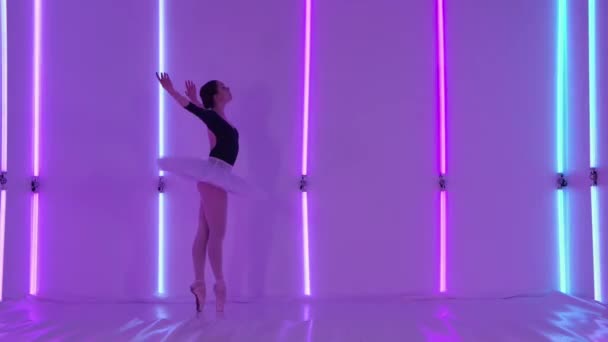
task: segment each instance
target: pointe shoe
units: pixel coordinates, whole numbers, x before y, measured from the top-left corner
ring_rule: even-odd
[[[218,281],[214,286],[214,290],[216,297],[216,311],[218,312],[222,312],[224,311],[224,307],[226,300],[226,291],[227,293],[225,282],[223,281]]]
[[[206,297],[205,290],[205,286],[204,282],[200,281],[195,281],[190,287],[190,291],[195,297],[196,308],[197,312],[201,312],[205,301],[205,295]]]

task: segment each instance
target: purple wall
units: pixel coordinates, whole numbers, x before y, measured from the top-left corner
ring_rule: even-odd
[[[229,216],[225,246],[225,274],[231,285],[231,296],[287,295],[299,293],[301,288],[300,206],[298,189],[301,142],[300,138],[303,49],[302,44],[303,8],[301,3],[278,0],[265,0],[260,2],[238,1],[208,2],[179,2],[167,8],[167,68],[173,76],[179,89],[184,89],[184,80],[191,79],[199,86],[211,79],[219,79],[232,88],[233,101],[227,108],[229,120],[239,128],[241,148],[235,172],[267,190],[269,196],[267,200],[253,202],[234,197],[229,204]],[[170,295],[189,295],[187,286],[192,280],[190,248],[198,223],[199,195],[193,185],[168,175],[167,203],[168,253],[167,290]],[[206,130],[202,122],[172,102],[167,102],[167,139],[166,154],[204,158],[208,153],[208,140]],[[212,284],[211,271],[207,268],[208,283]],[[237,15],[238,11],[248,15]]]
[[[375,0],[372,5],[342,1],[313,1],[309,186],[310,218],[311,286],[313,296],[438,293],[439,233],[436,1],[402,2]],[[75,0],[62,0],[43,4],[43,37],[40,222],[40,295],[49,297],[150,298],[156,289],[157,197],[156,187],[157,125],[157,4],[153,1],[110,1],[83,4]],[[557,288],[555,177],[555,1],[497,1],[487,4],[471,0],[446,1],[448,242],[447,288],[450,295],[504,295],[548,291]],[[220,79],[232,88],[234,98],[227,115],[240,130],[242,150],[234,171],[268,190],[269,199],[255,202],[235,197],[230,204],[225,264],[231,297],[298,296],[302,294],[301,207],[298,187],[301,157],[304,1],[258,0],[168,2],[166,13],[166,66],[179,90],[187,78],[199,86],[210,79]],[[8,202],[5,295],[11,298],[27,294],[29,257],[32,96],[32,3],[9,2],[9,159],[10,177]],[[593,284],[588,166],[587,3],[571,3],[570,192],[572,241],[573,293],[592,297]],[[198,195],[193,185],[171,176],[167,180],[167,291],[170,298],[186,297],[192,274],[190,250],[197,223]],[[166,154],[204,157],[209,152],[206,131],[201,122],[167,98],[166,111]],[[599,52],[600,146],[607,146],[608,79],[607,4],[598,0]],[[600,149],[602,225],[607,225],[606,150]]]
[[[335,3],[317,2],[313,14],[313,53],[312,62],[310,194],[312,293],[320,296],[345,294],[414,293],[434,292],[437,287],[438,239],[437,151],[436,56],[435,6],[430,2],[419,2],[418,6],[399,4],[392,1],[377,1],[373,5],[340,1]]]
[[[450,193],[448,208],[449,217],[448,288],[455,292],[464,294],[544,291],[556,284],[556,239],[554,175],[555,163],[554,142],[555,6],[552,1],[541,1],[533,6],[527,1],[502,1],[480,5],[478,1],[463,0],[448,3],[446,10],[448,90],[448,177]]]
[[[47,4],[43,10],[43,47],[41,159],[40,232],[40,294],[86,296],[135,296],[151,289],[149,282],[153,279],[154,236],[150,234],[155,223],[156,195],[154,189],[156,130],[156,90],[154,79],[156,39],[152,33],[156,28],[156,9],[139,1],[126,2],[117,0],[85,4],[76,0],[66,0]]]
[[[4,297],[15,297],[24,295],[28,291],[29,277],[29,230],[31,219],[31,196],[28,192],[28,185],[32,172],[32,155],[31,134],[33,101],[32,103],[33,71],[32,67],[33,59],[32,47],[33,27],[32,21],[33,13],[33,2],[9,2],[6,9],[10,12],[8,20],[8,61],[9,65],[8,76],[8,135],[8,176],[6,229],[4,283]]]

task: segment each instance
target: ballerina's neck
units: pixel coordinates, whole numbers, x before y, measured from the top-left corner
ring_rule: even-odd
[[[211,108],[211,110],[215,111],[222,119],[232,127],[235,128],[233,124],[228,120],[223,109],[224,108]]]
[[[226,117],[225,112],[223,107],[213,107],[210,109],[214,111],[218,114],[225,119],[226,119]]]

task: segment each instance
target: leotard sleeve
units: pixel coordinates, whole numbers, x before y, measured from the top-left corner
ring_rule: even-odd
[[[218,114],[214,111],[201,108],[197,106],[190,102],[185,108],[189,111],[195,115],[205,123],[209,129],[213,132],[217,131],[221,122],[221,119]]]

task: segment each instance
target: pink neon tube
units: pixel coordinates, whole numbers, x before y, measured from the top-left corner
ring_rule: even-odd
[[[304,88],[303,111],[303,134],[302,157],[302,175],[306,176],[308,172],[308,158],[309,110],[310,88],[310,62],[311,40],[311,12],[312,0],[306,0],[305,19],[305,40],[304,73]],[[302,192],[302,220],[303,258],[304,280],[304,292],[306,296],[311,296],[310,275],[309,244],[308,200],[307,192]]]
[[[444,15],[444,0],[437,0],[438,44],[439,85],[439,119],[440,125],[439,130],[440,138],[440,142],[439,146],[440,150],[440,171],[441,175],[445,175],[447,171],[446,152],[446,108],[445,55],[445,38]],[[446,292],[447,288],[446,274],[447,270],[447,219],[446,215],[447,197],[446,192],[442,190],[440,200],[440,255],[439,276],[440,280],[439,289],[441,293]]]
[[[34,104],[33,159],[33,173],[35,177],[39,177],[39,163],[40,157],[39,153],[40,133],[40,97],[41,49],[41,0],[35,0],[34,5],[34,99]],[[39,220],[39,194],[34,192],[32,200],[32,218],[30,254],[30,294],[35,296],[38,292],[38,280]]]
[[[1,105],[2,116],[1,146],[2,150],[1,152],[0,171],[7,172],[7,145],[8,139],[7,135],[8,131],[7,127],[8,121],[8,98],[7,94],[8,82],[7,73],[8,69],[7,64],[7,5],[6,0],[0,0],[0,19],[1,23],[2,57],[1,63],[2,71],[2,92],[1,97],[2,107]],[[5,242],[6,222],[6,190],[0,190],[0,302],[3,298],[3,286]]]

